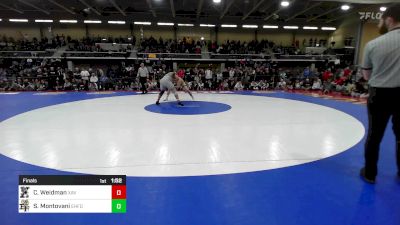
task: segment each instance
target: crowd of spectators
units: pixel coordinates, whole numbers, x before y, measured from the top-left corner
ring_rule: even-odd
[[[51,39],[45,38],[40,39],[34,38],[31,41],[27,39],[18,40],[14,40],[13,38],[5,36],[2,37],[0,41],[0,51],[43,51],[47,49],[53,49],[58,48],[67,44],[67,40],[66,39],[63,35],[58,37],[58,35]]]
[[[52,39],[44,38],[40,39],[34,38],[30,41],[27,37],[17,41],[12,38],[3,36],[0,42],[0,51],[43,51],[47,49],[54,49],[65,46],[67,51],[96,52],[107,52],[111,51],[122,52],[129,52],[137,47],[137,51],[141,53],[175,53],[200,54],[203,52],[208,52],[216,54],[260,54],[293,55],[305,54],[304,47],[309,47],[326,46],[326,40],[310,39],[308,43],[305,39],[301,48],[298,40],[294,41],[290,46],[283,46],[267,40],[253,40],[248,42],[235,40],[227,40],[221,43],[213,41],[198,40],[188,37],[176,40],[171,39],[165,40],[161,37],[158,40],[152,36],[148,38],[142,38],[136,46],[136,36],[128,37],[109,38],[99,37],[86,37],[78,40],[73,39],[69,36],[57,35]],[[113,48],[104,48],[105,43],[115,45]]]
[[[358,97],[365,97],[367,90],[367,82],[362,79],[357,70],[342,66],[342,67],[327,65],[316,68],[303,68],[294,66],[287,68],[271,62],[256,62],[249,60],[226,63],[226,68],[222,69],[219,64],[209,65],[203,64],[182,66],[179,72],[192,90],[294,90],[320,91],[324,93],[335,92]],[[61,59],[49,59],[29,58],[29,53],[26,59],[7,59],[7,53],[1,53],[6,58],[0,62],[0,91],[43,91],[54,90],[79,91],[102,90],[124,90],[128,91],[139,90],[141,86],[137,78],[138,62],[127,64],[122,60],[116,65],[76,65],[72,68],[67,69],[67,63]],[[220,44],[214,42],[184,38],[180,40],[168,40],[151,38],[142,38],[138,44],[138,52],[151,53],[183,53],[200,54],[204,51],[219,54],[258,54],[262,53],[289,54],[304,54],[299,50],[300,41],[295,41],[292,46],[284,47],[267,40],[246,42],[242,41],[228,40]],[[109,57],[110,51],[102,47],[115,47],[117,55],[128,56],[136,43],[135,37],[123,38],[86,38],[79,40],[73,40],[70,36],[57,35],[53,38],[34,39],[30,41],[24,40],[19,41],[3,36],[0,42],[0,51],[39,51],[64,47],[68,51],[79,51],[92,52],[98,57]],[[146,89],[157,90],[159,80],[172,66],[171,62],[154,61],[152,65],[147,65],[150,76],[146,85]],[[308,45],[304,39],[302,46],[323,46],[327,44],[325,40],[310,39]],[[81,53],[68,52],[63,55],[80,54]]]
[[[221,44],[217,44],[216,42],[212,42],[212,43],[208,45],[208,50],[211,52],[221,54],[257,54],[265,52],[266,49],[271,49],[276,45],[272,42],[267,41],[269,40],[256,41],[254,40],[249,42],[243,41],[228,40]]]
[[[184,66],[177,71],[184,79],[191,90],[204,91],[215,90],[219,91],[226,90],[296,90],[317,91],[323,93],[335,92],[354,97],[365,97],[367,93],[367,83],[359,74],[358,70],[353,70],[349,67],[343,68],[336,66],[330,66],[323,68],[312,69],[308,67],[304,68],[299,67],[283,68],[276,63],[238,62],[222,70],[216,64]],[[131,91],[140,90],[140,85],[137,75],[138,63],[130,64],[109,65],[108,67],[101,65],[90,66],[86,65],[77,65],[72,69],[67,69],[65,62],[58,60],[23,60],[19,61],[13,61],[9,64],[3,63],[0,69],[0,91],[46,91],[50,90],[81,91],[118,90]],[[145,87],[150,90],[158,90],[158,81],[172,68],[159,61],[147,66],[150,75]]]
[[[363,79],[358,70],[351,70],[350,67],[343,68],[333,67],[322,70],[316,69],[313,70],[308,67],[304,68],[280,68],[275,64],[263,63],[265,64],[256,64],[249,65],[237,65],[233,67],[229,67],[221,71],[212,69],[211,67],[204,69],[186,69],[185,74],[185,79],[192,90],[281,90],[292,91],[299,90],[320,92],[326,94],[335,92],[346,96],[359,97],[366,97],[368,92],[367,90],[368,86],[367,82]]]
[[[70,36],[58,35],[50,39],[46,37],[40,39],[36,38],[32,38],[32,40],[25,38],[18,40],[4,35],[0,40],[0,51],[44,51],[48,49],[56,49],[67,45],[67,51],[84,51],[95,52],[108,51],[100,48],[99,43],[122,44],[126,44],[127,48],[121,49],[121,51],[132,50],[136,43],[136,37],[121,38],[123,37],[115,38],[90,37],[79,39],[72,39]]]
[[[271,51],[277,51],[279,46],[277,46],[272,42],[266,40],[258,41],[249,41],[251,42],[242,41],[228,40],[220,44],[214,41],[195,40],[190,38],[186,38],[180,39],[176,41],[171,39],[165,40],[161,37],[157,40],[152,37],[141,40],[139,49],[138,50],[139,52],[150,53],[184,53],[199,54],[205,51],[217,54],[258,54],[266,52],[267,49],[271,49]]]
[[[206,51],[217,54],[257,54],[264,53],[287,54],[292,55],[305,54],[304,47],[327,47],[327,41],[323,40],[311,39],[307,42],[304,38],[301,48],[299,40],[294,41],[291,46],[284,46],[276,44],[272,41],[264,40],[259,41],[257,40],[253,40],[248,42],[244,41],[231,40],[227,40],[219,44],[217,42],[213,41],[195,40],[191,38],[184,38],[176,41],[171,39],[165,40],[161,37],[157,40],[153,37],[142,39],[140,43],[139,52],[150,53],[192,53],[199,54],[203,51]]]
[[[97,52],[103,52],[110,51],[107,49],[103,49],[101,45],[101,43],[106,43],[121,46],[117,51],[122,52],[129,50],[133,50],[134,47],[136,43],[136,39],[133,35],[133,37],[123,38],[122,37],[116,38],[110,38],[112,37],[106,38],[99,37],[91,38],[89,37],[78,40],[71,40],[67,43],[69,43],[67,51],[76,51]],[[124,46],[123,48],[121,47]]]
[[[157,40],[152,37],[148,38],[145,38],[141,40],[139,48],[138,47],[138,52],[149,53],[182,53],[199,54],[202,52],[202,48],[206,45],[206,41],[199,41],[201,40],[196,41],[190,38],[185,38],[176,41],[171,39],[165,40],[161,37]]]

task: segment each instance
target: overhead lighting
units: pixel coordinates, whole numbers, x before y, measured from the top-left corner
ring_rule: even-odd
[[[1,19],[0,19],[1,22],[3,20]]]
[[[296,26],[285,26],[282,28],[287,29],[297,29],[300,27]]]
[[[158,22],[157,25],[162,26],[174,26],[174,23]]]
[[[215,25],[211,24],[200,24],[200,27],[215,27]]]
[[[195,25],[193,24],[178,24],[178,26],[187,27],[192,27]]]
[[[134,22],[135,25],[150,25],[153,23],[149,22]]]
[[[84,23],[91,24],[101,24],[102,22],[103,21],[95,20],[84,20]]]
[[[77,23],[77,20],[61,20],[58,22],[63,23]]]
[[[28,22],[28,19],[9,19],[10,22]]]
[[[243,28],[258,28],[258,25],[242,25]]]
[[[272,25],[264,25],[263,28],[266,29],[278,29],[279,27],[280,26]]]
[[[318,30],[318,27],[306,26],[304,26],[303,29],[306,30]]]
[[[214,3],[221,3],[221,0],[213,0]]]
[[[204,40],[204,37],[199,38],[202,40]]]
[[[342,5],[341,8],[343,11],[346,11],[350,9],[350,6],[348,5]]]
[[[107,41],[107,39],[106,38],[102,38],[102,41]]]
[[[380,10],[381,12],[385,12],[387,9],[388,8],[383,6],[379,8],[381,9]]]
[[[35,22],[40,23],[51,23],[54,21],[52,20],[47,20],[39,19],[35,19]]]
[[[288,7],[290,4],[290,2],[288,1],[282,1],[281,4],[282,7]]]
[[[234,24],[222,24],[221,27],[226,28],[235,28],[238,26]]]
[[[124,24],[127,22],[123,21],[108,21],[109,24]]]
[[[334,27],[322,27],[321,30],[333,30],[333,31],[337,29]]]

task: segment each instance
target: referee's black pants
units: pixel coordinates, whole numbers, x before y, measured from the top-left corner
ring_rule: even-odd
[[[139,81],[141,85],[141,89],[142,93],[146,93],[147,92],[146,85],[145,85],[147,81],[147,77],[141,77],[140,76]]]
[[[366,177],[372,179],[376,177],[378,171],[377,166],[379,155],[380,144],[384,134],[389,119],[392,117],[393,129],[396,139],[396,152],[398,171],[399,176],[400,174],[400,148],[399,150],[400,134],[400,88],[378,88],[370,87],[369,92],[369,96],[367,105],[369,125],[367,138],[365,146],[365,167]]]

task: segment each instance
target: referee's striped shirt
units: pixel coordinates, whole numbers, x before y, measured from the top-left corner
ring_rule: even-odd
[[[372,70],[371,76],[369,80],[369,84],[371,87],[384,88],[393,88],[400,87],[400,27],[399,27],[371,41],[366,45],[364,53],[364,58],[362,66],[362,69],[367,70]]]

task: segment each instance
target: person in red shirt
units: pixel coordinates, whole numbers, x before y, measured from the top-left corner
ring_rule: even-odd
[[[185,71],[183,69],[180,69],[179,71],[178,69],[177,76],[183,79],[185,75]]]
[[[351,71],[348,67],[344,69],[343,74],[346,78],[347,77],[351,75],[352,71],[352,69]]]
[[[336,85],[343,85],[346,79],[347,78],[343,76],[339,78],[335,81]]]
[[[322,80],[325,81],[329,80],[333,75],[331,71],[330,70],[329,68],[328,70],[327,70],[323,73]]]

